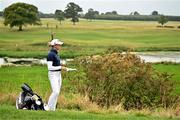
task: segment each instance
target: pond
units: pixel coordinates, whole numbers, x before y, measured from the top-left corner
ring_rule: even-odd
[[[145,60],[145,62],[157,63],[158,62],[169,62],[180,63],[180,52],[137,52],[139,53],[134,53],[137,54],[141,59]]]
[[[134,52],[131,54],[136,54],[138,56],[146,62],[156,63],[159,62],[169,62],[180,63],[180,52]],[[22,65],[26,64],[24,65],[39,64],[47,64],[46,58],[42,59],[28,58],[10,58],[6,57],[4,58],[0,58],[0,65],[9,65],[20,64]],[[61,60],[63,64],[64,64],[69,61],[73,61],[73,59],[65,59]]]

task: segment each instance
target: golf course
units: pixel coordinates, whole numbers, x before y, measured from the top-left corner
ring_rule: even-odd
[[[180,26],[180,22],[175,22],[169,21],[165,26],[173,26],[173,28],[161,27],[156,27],[159,25],[157,21],[125,21],[97,20],[87,21],[86,19],[82,19],[74,26],[70,20],[62,21],[62,25],[56,20],[52,18],[41,18],[42,25],[38,26],[28,26],[23,27],[23,31],[20,31],[15,27],[11,29],[3,24],[4,19],[0,17],[0,57],[2,58],[6,57],[15,58],[46,58],[49,48],[47,43],[51,40],[51,34],[53,33],[55,38],[62,40],[64,44],[60,53],[60,57],[64,59],[69,58],[76,58],[96,55],[109,54],[110,50],[126,51],[130,50],[136,52],[156,52],[160,51],[165,52],[170,51],[168,52],[180,51],[180,29],[177,27]],[[109,109],[100,108],[95,105],[86,101],[82,96],[78,94],[74,85],[71,80],[78,74],[83,74],[80,72],[72,72],[70,73],[62,72],[63,82],[60,96],[58,102],[58,108],[56,112],[38,111],[17,110],[15,107],[15,102],[17,97],[21,91],[21,85],[25,83],[29,84],[33,89],[37,93],[41,96],[46,104],[51,91],[50,84],[48,78],[48,70],[46,65],[22,65],[18,66],[14,65],[1,65],[0,70],[0,120],[27,120],[32,119],[41,120],[39,119],[47,120],[51,119],[56,120],[60,119],[65,120],[120,120],[167,120],[171,119],[175,120],[179,120],[179,117],[175,116],[173,110],[169,109],[165,110],[160,108],[156,110],[136,110],[126,111],[116,107]],[[173,75],[171,80],[175,84],[173,92],[174,95],[180,95],[180,64],[176,63],[159,63],[157,64],[153,64],[153,68],[160,72],[166,72]],[[70,67],[76,67],[71,62]]]
[[[71,58],[79,56],[86,55],[100,54],[108,51],[109,48],[117,47],[122,50],[127,49],[125,50],[131,49],[135,51],[180,51],[180,46],[179,39],[180,35],[179,33],[180,29],[176,27],[178,27],[180,23],[178,22],[169,22],[165,25],[169,26],[173,26],[175,28],[161,28],[157,27],[159,22],[153,21],[155,22],[137,21],[116,21],[96,20],[90,22],[84,19],[80,20],[80,22],[76,25],[72,25],[72,22],[67,20],[66,21],[62,21],[62,25],[58,24],[60,23],[54,19],[41,19],[42,26],[26,26],[22,32],[18,32],[17,28],[9,29],[10,28],[3,25],[3,20],[1,17],[0,22],[0,30],[1,30],[0,34],[1,38],[0,39],[1,43],[0,54],[1,57],[5,56],[14,57],[25,57],[42,58],[46,57],[46,54],[48,50],[47,44],[51,38],[51,33],[54,33],[55,38],[59,38],[65,43],[61,54],[61,58]],[[59,27],[56,29],[56,25]]]

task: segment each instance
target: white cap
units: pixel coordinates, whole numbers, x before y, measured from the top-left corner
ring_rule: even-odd
[[[58,39],[53,39],[50,43],[49,41],[49,45],[52,46],[59,44],[57,45],[63,45],[63,42]]]

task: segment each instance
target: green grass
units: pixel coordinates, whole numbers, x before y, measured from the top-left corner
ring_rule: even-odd
[[[17,67],[12,66],[8,67],[1,67],[0,70],[0,74],[1,78],[0,83],[0,120],[2,119],[17,120],[15,119],[21,120],[21,119],[25,120],[32,119],[44,119],[42,120],[50,119],[54,120],[58,119],[71,120],[92,120],[90,119],[97,120],[110,120],[108,119],[117,120],[137,120],[160,120],[173,119],[175,120],[179,118],[169,117],[163,117],[163,115],[160,115],[161,117],[154,116],[153,114],[139,113],[132,113],[120,112],[115,114],[115,112],[110,112],[106,113],[100,112],[87,112],[83,110],[81,111],[76,111],[72,108],[74,110],[67,110],[68,108],[67,107],[62,105],[66,101],[61,101],[60,104],[62,104],[58,108],[56,112],[33,111],[20,110],[16,110],[15,107],[15,100],[21,90],[20,86],[24,83],[24,82],[29,84],[35,92],[39,94],[43,99],[46,103],[47,99],[45,98],[49,97],[50,90],[50,86],[49,81],[47,75],[47,67],[45,66],[21,66]],[[175,84],[175,89],[174,94],[180,94],[180,89],[179,91],[180,85],[180,75],[178,71],[180,71],[180,64],[174,65],[168,64],[170,65],[159,64],[154,65],[154,66],[157,70],[174,74],[174,76],[172,80]],[[68,76],[64,76],[64,72],[63,75],[63,81],[61,95],[59,96],[65,95],[66,99],[72,99],[70,95],[74,93],[72,92],[68,92],[70,91],[65,88],[74,87],[72,83],[71,85],[70,83],[66,77],[69,77],[74,74],[81,74],[79,73],[68,74]],[[7,94],[10,95],[8,98]],[[59,109],[59,108],[63,108],[64,109]]]
[[[108,48],[113,47],[124,47],[136,49],[137,51],[160,50],[164,51],[173,50],[180,51],[180,39],[179,41],[180,35],[180,29],[175,28],[171,29],[165,28],[164,29],[155,27],[158,25],[157,22],[131,21],[114,21],[98,20],[90,22],[85,20],[81,20],[74,27],[70,21],[63,21],[62,25],[58,25],[58,29],[55,29],[55,25],[59,23],[53,19],[42,19],[43,26],[27,26],[22,32],[18,32],[17,28],[9,29],[10,28],[3,25],[3,19],[0,19],[0,56],[21,57],[45,57],[49,49],[47,46],[47,43],[50,39],[50,31],[56,32],[55,37],[64,40],[65,44],[61,53],[61,57],[75,57],[84,55],[99,54],[105,52]],[[172,25],[177,27],[180,23],[180,22],[170,22],[166,25]],[[45,28],[47,23],[49,23],[49,28]]]
[[[175,84],[175,91],[174,89],[175,93],[176,93],[180,95],[180,64],[169,64],[167,65],[163,64],[156,64],[158,65],[154,65],[154,68],[161,72],[166,72],[173,75],[172,79],[174,84]]]
[[[0,85],[2,89],[0,91],[3,92],[14,92],[16,93],[20,91],[21,90],[20,85],[21,87],[22,83],[27,83],[33,87],[31,88],[33,88],[37,91],[43,92],[43,88],[46,88],[46,90],[44,90],[44,92],[50,90],[49,86],[49,82],[47,74],[48,72],[46,67],[44,66],[31,66],[33,67],[27,66],[23,66],[21,67],[1,67],[0,70],[0,74],[1,78]]]
[[[16,95],[17,96],[21,90],[21,85],[24,83],[26,83],[31,86],[34,91],[44,98],[47,98],[51,92],[50,83],[48,79],[48,73],[47,66],[20,66],[16,67],[10,66],[6,66],[8,67],[0,67],[0,77],[1,75],[0,85],[1,89],[0,90],[0,94],[4,93],[3,94],[3,95],[7,93],[10,94]],[[61,91],[61,93],[65,93],[69,92],[69,88],[74,87],[69,82],[69,80],[65,74],[65,72],[62,72],[63,76],[63,83]],[[70,75],[79,74],[80,73],[72,72],[70,73],[66,73]],[[72,93],[67,93],[70,94]]]
[[[164,117],[153,116],[140,114],[125,114],[127,113],[121,114],[123,113],[113,114],[101,113],[97,114],[85,112],[76,111],[62,110],[60,109],[55,112],[37,111],[18,110],[16,110],[14,106],[1,105],[0,108],[0,119],[3,120],[41,120],[170,120],[168,119],[174,120],[178,120],[178,118]]]
[[[46,57],[48,50],[47,43],[50,39],[50,32],[52,31],[56,33],[56,38],[62,39],[65,43],[61,53],[61,57],[66,58],[70,58],[85,55],[100,54],[106,52],[108,48],[118,47],[121,48],[132,48],[138,51],[147,51],[151,50],[158,51],[180,51],[180,29],[175,28],[171,29],[167,28],[157,28],[157,22],[123,21],[112,21],[100,20],[89,22],[85,20],[81,20],[76,26],[73,26],[71,22],[65,21],[62,25],[58,25],[58,29],[55,29],[55,25],[59,23],[53,19],[42,19],[43,26],[27,26],[22,32],[18,32],[16,28],[10,29],[2,24],[4,19],[0,18],[0,57],[6,57],[4,56],[15,57],[32,57],[41,58]],[[12,120],[15,119],[22,120],[35,119],[62,119],[67,120],[76,119],[76,120],[80,119],[107,120],[111,119],[126,120],[162,120],[171,119],[173,118],[160,117],[156,117],[148,115],[134,114],[120,114],[122,113],[114,114],[96,114],[85,112],[70,111],[66,110],[59,109],[55,112],[31,111],[20,110],[16,110],[14,106],[9,106],[14,104],[15,99],[21,90],[20,86],[25,82],[29,84],[42,98],[48,98],[50,91],[50,86],[47,74],[47,66],[26,66],[16,67],[10,66],[12,67],[0,67],[0,119],[8,119]],[[157,70],[174,74],[172,80],[175,84],[174,94],[180,94],[180,65],[169,65],[159,64],[154,66]],[[68,88],[72,87],[74,86],[68,82],[67,76],[63,76],[63,84],[61,93],[70,94]],[[180,22],[169,22],[167,25],[179,26]],[[16,97],[12,100],[11,97],[5,96],[6,94],[7,93],[11,94]],[[50,28],[45,28],[48,22]],[[67,75],[72,75],[77,73],[69,74]],[[13,101],[13,102],[8,103],[8,101]],[[6,101],[1,102],[2,99]],[[4,95],[6,99],[3,99]],[[1,104],[5,102],[5,105]]]
[[[1,81],[0,82],[0,93],[13,93],[18,94],[21,89],[20,87],[24,82],[27,83],[36,91],[42,96],[48,95],[46,94],[50,92],[50,86],[47,74],[48,74],[47,67],[45,66],[24,66],[16,67],[10,66],[12,67],[1,67],[0,70]],[[180,64],[173,65],[171,64],[167,65],[163,64],[158,64],[153,66],[159,71],[163,72],[167,72],[174,75],[172,79],[175,84],[175,91],[173,91],[177,94],[180,94]],[[63,71],[63,81],[62,92],[66,92],[66,89],[71,86],[72,87],[74,86],[68,82],[70,81],[68,81],[71,75],[78,74],[82,74],[78,72],[67,73],[66,76]]]

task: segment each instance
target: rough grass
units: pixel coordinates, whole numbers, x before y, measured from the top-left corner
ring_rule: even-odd
[[[172,79],[175,85],[175,93],[179,94],[180,96],[180,71],[179,73],[180,69],[180,64],[157,64],[153,66],[155,67],[154,68],[161,72],[166,72],[173,75]]]
[[[19,110],[15,110],[15,101],[17,96],[21,90],[20,86],[25,82],[29,84],[37,94],[38,93],[43,99],[46,103],[50,93],[50,86],[49,81],[47,75],[47,66],[22,66],[16,67],[12,66],[10,67],[0,67],[0,74],[1,78],[0,83],[0,119],[9,119],[14,120],[19,119],[17,120],[26,119],[44,119],[42,120],[50,119],[54,120],[58,119],[62,119],[66,120],[77,119],[75,120],[81,119],[106,120],[112,119],[112,120],[116,119],[121,120],[121,119],[126,120],[132,120],[136,119],[141,120],[154,120],[179,119],[174,116],[175,111],[166,111],[160,110],[154,111],[133,111],[127,112],[123,110],[121,106],[117,106],[113,107],[108,110],[99,109],[97,105],[91,103],[83,97],[73,94],[73,91],[66,88],[75,87],[71,84],[70,84],[67,78],[63,76],[63,83],[60,98],[58,101],[58,108],[56,112],[31,111]],[[172,81],[176,82],[176,88],[173,94],[180,94],[179,88],[180,86],[180,80],[179,82],[180,75],[178,72],[180,69],[180,64],[174,65],[170,65],[158,64],[153,66],[158,70],[175,74]],[[79,74],[78,72],[74,74]],[[72,73],[68,75],[73,75]]]
[[[99,54],[105,52],[108,48],[113,47],[125,47],[137,50],[138,51],[144,51],[153,50],[157,51],[161,50],[165,51],[172,50],[180,51],[180,39],[179,41],[180,34],[179,33],[180,29],[174,28],[157,28],[157,22],[123,21],[114,21],[98,20],[90,22],[85,20],[81,20],[77,25],[73,26],[71,22],[67,20],[60,25],[56,20],[52,19],[42,19],[43,26],[29,26],[25,27],[23,32],[18,32],[17,28],[9,29],[10,28],[3,25],[3,19],[0,19],[0,56],[23,57],[45,57],[49,48],[47,47],[47,43],[50,39],[50,33],[55,32],[56,38],[62,39],[65,43],[64,47],[61,53],[62,57],[74,57],[84,55]],[[171,25],[176,26],[180,25],[180,22],[170,22],[166,25]],[[56,25],[58,25],[58,29],[54,29]],[[49,28],[45,25],[48,23],[49,24]]]
[[[20,86],[21,86],[24,82],[30,85],[34,90],[35,91],[43,97],[47,97],[49,95],[50,91],[50,85],[47,74],[47,67],[45,66],[21,66],[17,67],[12,66],[8,67],[0,67],[0,77],[1,75],[0,82],[0,93],[4,93],[4,94],[8,93],[12,93],[17,95],[21,90]],[[167,64],[169,65],[161,64],[156,64],[158,65],[154,65],[154,66],[158,71],[167,72],[175,75],[173,77],[172,79],[174,83],[175,81],[175,89],[174,94],[180,94],[180,73],[179,75],[180,68],[180,64],[172,65],[174,64]],[[72,77],[70,75],[78,74],[82,74],[78,72],[74,72],[65,76],[63,76],[63,80],[62,91],[60,91],[66,94],[66,93],[70,92],[70,94],[73,93],[73,88],[74,86],[67,80]],[[72,88],[72,92],[71,90]]]

